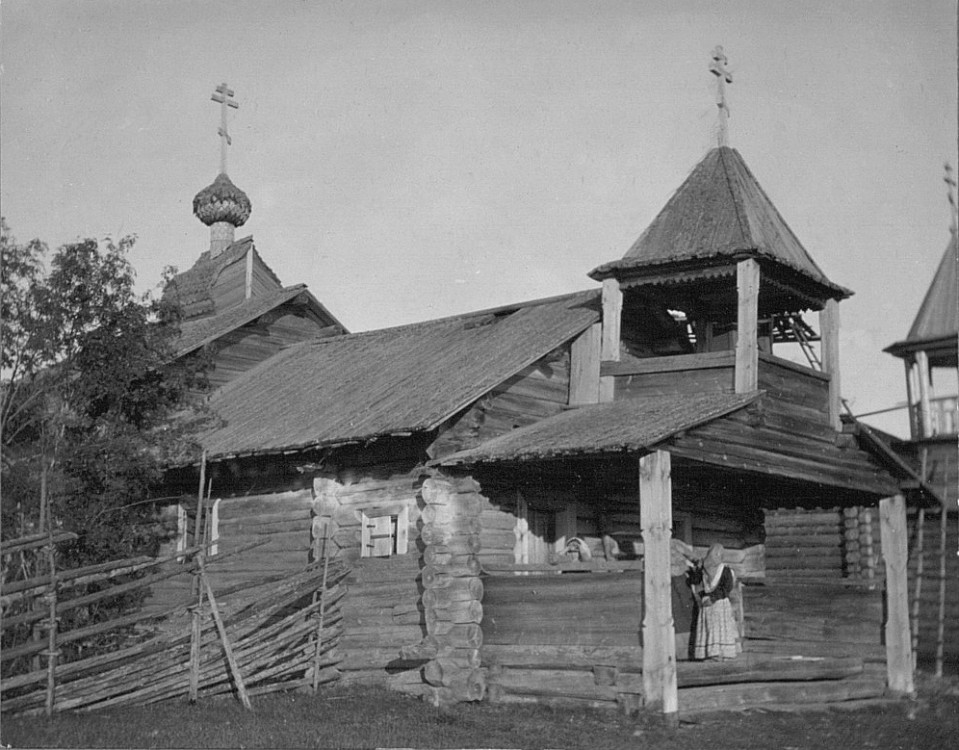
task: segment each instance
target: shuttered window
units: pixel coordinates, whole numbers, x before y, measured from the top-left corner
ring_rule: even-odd
[[[368,510],[361,513],[361,557],[388,557],[407,553],[408,545],[408,532],[409,520],[408,507],[398,510]]]

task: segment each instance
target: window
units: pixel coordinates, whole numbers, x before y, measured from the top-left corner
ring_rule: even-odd
[[[560,509],[553,509],[530,506],[521,493],[517,493],[517,523],[516,527],[517,541],[514,551],[514,563],[547,563],[557,554],[562,553],[568,540],[576,536],[576,521],[577,515],[575,502]]]
[[[407,553],[409,520],[408,506],[401,509],[392,508],[382,509],[368,509],[360,513],[361,519],[361,557],[388,557]]]

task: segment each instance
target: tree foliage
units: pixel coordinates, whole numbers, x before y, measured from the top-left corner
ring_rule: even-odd
[[[134,292],[135,274],[127,256],[136,238],[125,237],[118,241],[86,239],[62,246],[53,253],[39,240],[18,244],[3,221],[0,244],[2,315],[2,399],[0,415],[3,455],[3,531],[5,538],[38,530],[44,504],[55,525],[77,533],[80,539],[61,552],[70,565],[156,552],[158,528],[148,493],[168,461],[193,449],[189,439],[199,417],[196,396],[203,386],[202,361],[183,361],[174,356],[179,327],[179,312],[164,301]]]

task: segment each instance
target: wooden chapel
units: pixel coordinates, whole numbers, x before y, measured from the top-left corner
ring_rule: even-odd
[[[829,702],[913,690],[905,597],[905,507],[901,487],[909,473],[859,437],[840,413],[838,305],[852,293],[829,280],[790,230],[737,151],[722,142],[706,154],[625,256],[593,270],[598,289],[388,329],[349,334],[303,291],[261,312],[254,295],[220,306],[197,322],[200,345],[213,344],[217,367],[228,373],[209,400],[220,424],[203,436],[217,550],[263,542],[210,574],[223,587],[299,567],[323,553],[351,564],[338,656],[341,679],[380,683],[440,703],[483,699],[678,712],[778,702]],[[685,660],[688,630],[677,629],[671,598],[673,538],[697,556],[716,541],[743,583],[743,658],[711,665]],[[269,277],[244,243],[227,243],[223,253],[198,260],[195,288],[209,297],[220,279]],[[181,545],[189,534],[190,497],[196,498],[198,466],[172,467],[165,489],[184,498],[169,507]],[[226,186],[209,197],[211,225],[236,223],[243,202]],[[879,561],[859,543],[881,528],[886,576],[871,576]],[[725,133],[724,59],[717,49],[712,69],[720,84],[721,133]],[[818,352],[808,367],[779,356],[785,346]],[[298,336],[278,341],[276,326],[294,315]],[[174,601],[185,592],[156,587],[155,602]],[[277,284],[264,297],[277,301],[289,293]],[[803,319],[818,313],[821,336]]]

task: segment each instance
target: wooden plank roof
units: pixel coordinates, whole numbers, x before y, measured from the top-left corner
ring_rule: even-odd
[[[744,409],[766,397],[761,390],[746,394],[707,394],[627,399],[579,407],[433,462],[447,466],[559,460],[628,454],[642,454],[658,447],[678,457],[739,472],[746,472],[883,497],[899,492],[898,482],[880,460],[853,444],[843,447],[834,440],[791,439],[762,427],[762,419],[755,420]]]
[[[932,281],[906,338],[886,348],[887,352],[899,356],[922,350],[930,351],[930,358],[934,364],[955,365],[957,357],[957,338],[959,334],[959,267],[959,241],[954,233],[948,244]],[[941,350],[941,355],[932,354]]]
[[[370,440],[382,436],[429,431],[523,368],[547,355],[599,320],[599,291],[591,291],[494,310],[387,329],[320,339],[292,346],[226,385],[211,397],[211,406],[224,423],[200,439],[211,458],[289,452],[315,447]]]
[[[814,283],[824,298],[844,298],[851,295],[850,291],[830,281],[808,253],[774,206],[737,151],[728,147],[717,147],[708,152],[622,259],[601,265],[589,274],[595,279],[661,270],[671,265],[689,268],[690,263],[715,263],[746,256],[752,256],[779,264]]]
[[[180,357],[252,321],[282,305],[303,295],[311,309],[324,321],[324,325],[338,327],[343,334],[347,332],[321,303],[317,301],[304,284],[301,284],[281,289],[272,294],[251,298],[217,315],[185,320],[180,324],[180,335],[177,341],[176,357]]]
[[[476,446],[440,459],[437,463],[444,465],[528,461],[614,453],[645,453],[653,446],[680,432],[747,406],[761,396],[760,390],[746,394],[707,393],[706,394],[627,399],[577,407],[529,426],[517,429]]]
[[[216,311],[212,290],[218,276],[227,267],[243,258],[251,247],[256,254],[252,236],[248,236],[233,243],[217,257],[212,258],[209,251],[202,253],[192,267],[186,271],[176,275],[164,289],[163,296],[171,298],[179,304],[184,318],[208,315]],[[262,260],[257,252],[257,258],[267,275],[277,288],[283,287],[276,274]]]

